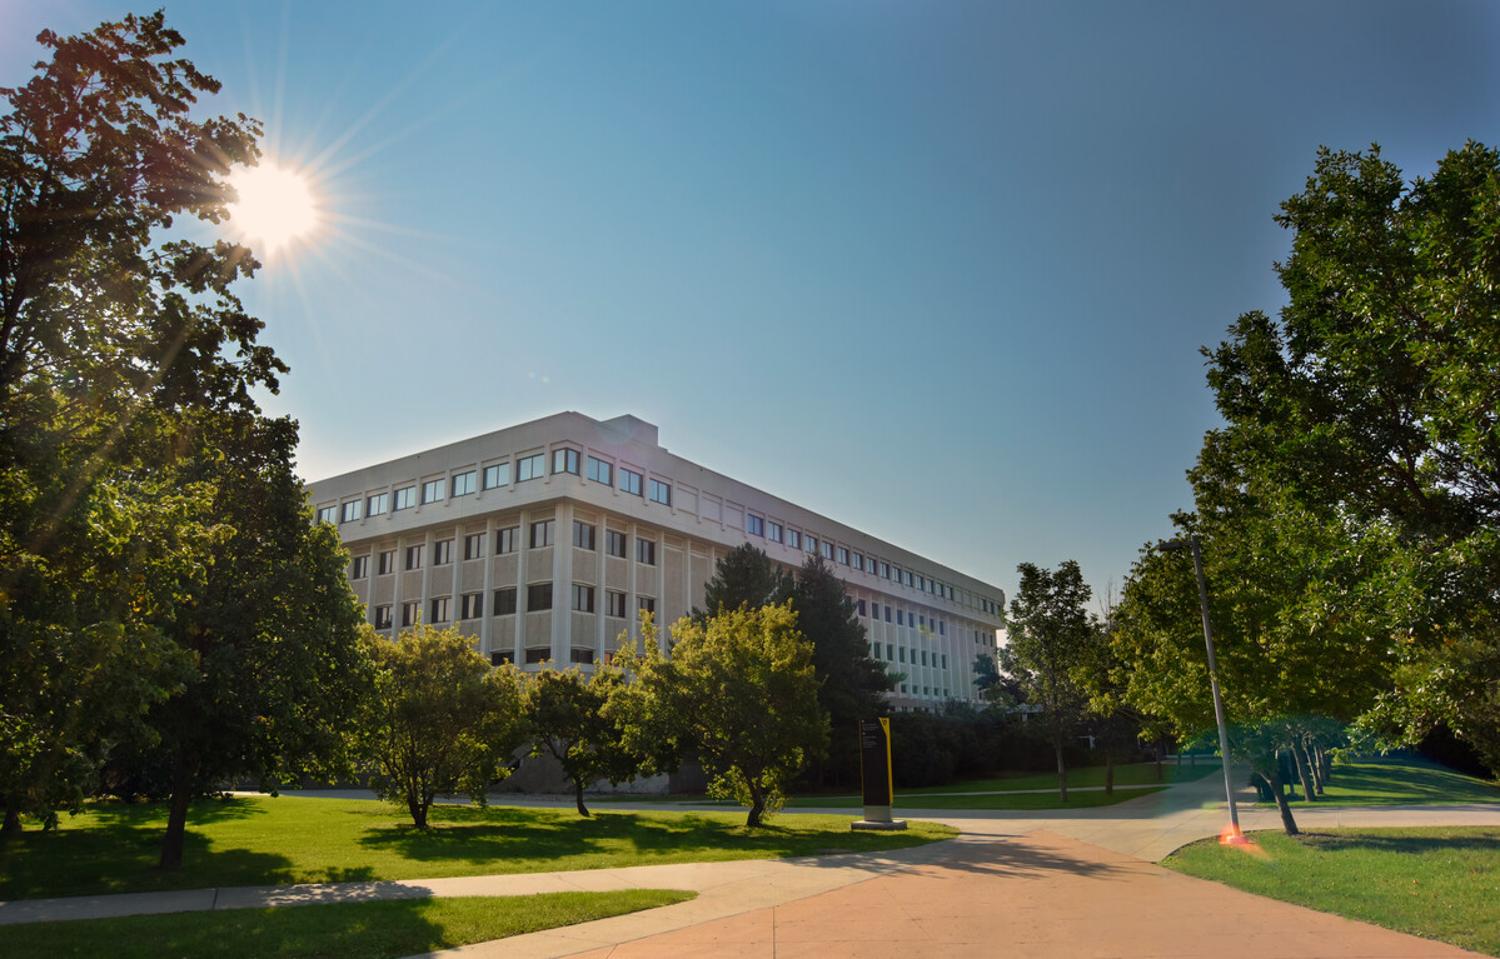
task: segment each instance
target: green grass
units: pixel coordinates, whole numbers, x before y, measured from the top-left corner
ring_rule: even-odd
[[[1186,874],[1223,883],[1242,890],[1338,914],[1500,956],[1500,832],[1500,827],[1430,827],[1424,828],[1337,830],[1291,838],[1276,832],[1255,832],[1258,853],[1222,846],[1208,839],[1182,848],[1163,863]]]
[[[5,926],[4,954],[155,959],[162,956],[227,957],[274,957],[278,959],[352,957],[371,959],[406,956],[564,926],[694,899],[695,893],[670,890],[631,889],[609,892],[570,892],[508,897],[460,897],[198,912]]]
[[[1019,810],[1067,809],[1108,806],[1160,791],[1166,787],[1119,789],[1112,795],[1102,792],[1070,792],[1068,803],[1061,803],[1056,792],[1040,793],[997,793],[984,795],[950,796],[896,792],[894,809],[956,809]],[[861,808],[858,796],[838,797],[800,797],[789,801],[788,807],[817,808]]]
[[[587,820],[570,810],[511,807],[434,806],[429,831],[416,830],[393,806],[374,801],[280,796],[203,801],[191,809],[183,869],[165,873],[155,868],[166,811],[161,805],[95,804],[76,817],[64,816],[59,829],[49,834],[30,828],[0,853],[0,899],[236,885],[416,878],[581,869],[660,863],[746,859],[892,849],[951,837],[957,831],[939,824],[914,822],[904,833],[852,833],[847,816],[781,815],[759,830],[746,830],[743,812],[693,811],[598,812]]]
[[[1422,805],[1464,803],[1500,803],[1500,783],[1484,781],[1419,758],[1389,757],[1339,761],[1335,765],[1320,801],[1340,805]]]

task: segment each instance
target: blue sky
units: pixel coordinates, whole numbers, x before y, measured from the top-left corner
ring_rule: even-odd
[[[1184,474],[1214,416],[1198,353],[1242,311],[1281,304],[1271,266],[1289,242],[1270,217],[1309,174],[1318,144],[1357,149],[1375,140],[1412,176],[1468,137],[1494,142],[1500,111],[1500,6],[1491,3],[1023,4],[982,3],[296,4],[217,2],[168,4],[191,59],[225,83],[207,108],[263,117],[274,157],[313,167],[335,224],[314,246],[270,264],[244,294],[292,372],[268,407],[301,421],[300,468],[310,479],[567,408],[606,418],[627,411],[659,424],[663,444],[683,455],[1010,589],[1016,563],[1078,559],[1097,589],[1121,580],[1140,545],[1167,532],[1167,513],[1190,502]],[[128,8],[89,0],[8,0],[0,9],[0,85],[25,80],[39,28],[77,32]]]

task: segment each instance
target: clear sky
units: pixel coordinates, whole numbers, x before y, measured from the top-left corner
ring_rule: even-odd
[[[1356,149],[1376,140],[1412,176],[1467,139],[1500,140],[1500,4],[1490,3],[750,3],[246,3],[216,0],[166,5],[193,61],[225,83],[208,108],[264,118],[272,156],[312,168],[333,222],[321,238],[269,265],[244,294],[292,372],[268,407],[301,421],[300,469],[311,479],[568,408],[605,418],[629,411],[660,426],[662,443],[682,455],[1010,589],[1016,563],[1078,559],[1097,589],[1121,580],[1141,543],[1167,533],[1167,513],[1190,502],[1184,475],[1214,417],[1199,354],[1241,311],[1281,304],[1271,267],[1289,240],[1270,220],[1279,201],[1301,188],[1319,144]],[[129,8],[93,0],[3,0],[0,4],[0,86],[26,78],[41,27],[75,33]]]

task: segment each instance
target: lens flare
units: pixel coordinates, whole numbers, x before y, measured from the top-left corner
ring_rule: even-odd
[[[231,226],[250,245],[269,255],[274,255],[293,241],[312,232],[319,224],[319,209],[313,189],[303,173],[264,161],[259,166],[238,168],[228,177],[239,198],[228,206]]]

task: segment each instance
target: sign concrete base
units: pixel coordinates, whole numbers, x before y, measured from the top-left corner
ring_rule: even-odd
[[[907,829],[907,822],[901,819],[871,820],[866,819],[851,822],[851,830],[890,831],[902,831]]]

